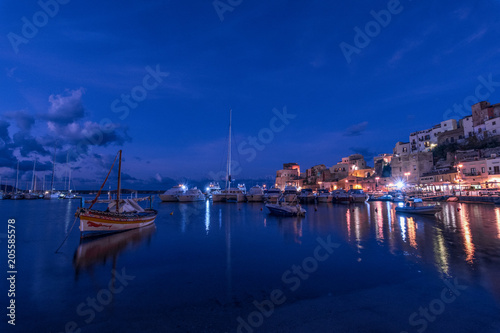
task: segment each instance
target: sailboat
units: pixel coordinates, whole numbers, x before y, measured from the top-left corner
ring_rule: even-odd
[[[53,167],[52,174],[50,191],[46,191],[44,195],[44,199],[57,199],[59,198],[61,193],[55,191],[54,186],[55,167],[56,161],[56,150],[54,147],[54,152]]]
[[[232,110],[230,110],[229,133],[228,148],[228,152],[226,172],[226,188],[218,193],[213,193],[212,198],[213,202],[241,202],[245,201],[245,194],[242,189],[238,188],[231,188],[231,137]]]
[[[153,224],[158,214],[157,210],[151,209],[144,209],[136,202],[150,199],[151,204],[151,197],[123,199],[121,197],[121,169],[122,149],[118,153],[108,174],[96,196],[92,201],[89,208],[79,207],[75,215],[80,218],[80,228],[81,236],[83,237],[89,234],[123,231],[147,226]],[[118,177],[118,181],[116,199],[102,200],[98,200],[102,190],[113,168],[117,158],[119,158]],[[108,203],[106,211],[92,209],[95,203]]]
[[[23,193],[18,190],[19,181],[19,162],[18,160],[17,165],[16,180],[15,187],[16,189],[14,193],[13,192],[10,199],[13,200],[20,200],[24,199],[24,197]]]
[[[32,200],[39,199],[38,193],[36,193],[36,158],[34,161],[32,179],[32,190],[24,194],[24,198],[27,200]]]

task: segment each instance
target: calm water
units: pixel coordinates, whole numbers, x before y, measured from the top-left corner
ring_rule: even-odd
[[[324,204],[307,207],[306,218],[279,218],[268,215],[262,204],[154,203],[160,213],[154,227],[105,237],[80,244],[78,222],[58,254],[54,253],[72,226],[79,200],[25,201],[0,200],[0,213],[4,230],[0,236],[1,246],[6,248],[6,218],[16,218],[17,246],[16,327],[8,326],[9,331],[30,332],[134,332],[237,332],[239,316],[248,322],[248,316],[257,309],[253,303],[268,300],[274,289],[281,290],[286,301],[266,317],[254,315],[254,326],[240,327],[241,332],[401,332],[500,332],[500,208],[488,205],[445,203],[440,218],[396,215],[392,203],[374,202],[351,206]],[[318,238],[337,245],[330,255],[322,247],[323,262],[313,259],[319,245]],[[6,280],[2,279],[2,309],[6,306]],[[459,291],[452,295],[448,286],[456,277]],[[291,272],[294,265],[306,265],[299,274]],[[430,307],[435,310],[426,316],[418,311]],[[7,327],[4,313],[2,326]]]

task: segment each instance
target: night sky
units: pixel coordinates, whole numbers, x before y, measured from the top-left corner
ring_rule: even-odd
[[[56,0],[26,1],[4,0],[0,4],[0,85],[0,173],[3,183],[15,180],[17,159],[24,182],[31,179],[34,158],[38,160],[39,176],[51,174],[53,152],[57,148],[57,176],[60,181],[71,166],[76,188],[95,188],[103,179],[117,151],[123,148],[125,187],[162,189],[168,178],[207,179],[224,175],[227,150],[229,110],[233,110],[233,155],[235,179],[272,177],[284,162],[298,162],[303,169],[322,163],[330,166],[351,153],[363,153],[371,166],[373,155],[391,152],[397,141],[407,141],[410,132],[428,128],[447,118],[462,118],[471,108],[454,109],[454,105],[470,104],[479,99],[500,103],[499,1],[334,1],[250,1],[246,0],[198,1],[98,1]]]

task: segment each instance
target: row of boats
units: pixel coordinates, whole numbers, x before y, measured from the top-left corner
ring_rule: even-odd
[[[76,194],[72,192],[61,192],[57,191],[49,192],[42,193],[44,192],[14,192],[8,193],[0,192],[0,200],[26,200],[47,199],[80,199],[81,197]]]
[[[206,189],[205,193],[195,187],[188,190],[185,185],[176,185],[159,196],[162,202],[187,202],[202,201],[208,198],[215,202],[256,202],[277,203],[282,196],[285,202],[314,203],[360,203],[368,200],[368,195],[359,189],[353,189],[346,191],[342,189],[333,191],[323,190],[315,192],[311,189],[301,189],[299,192],[295,186],[286,186],[283,192],[280,188],[273,188],[267,189],[258,185],[254,186],[247,192],[245,185],[240,184],[235,188],[227,187],[229,188],[222,191],[217,183],[211,183]]]

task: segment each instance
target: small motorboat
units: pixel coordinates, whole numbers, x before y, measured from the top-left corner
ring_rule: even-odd
[[[296,202],[289,202],[291,203],[286,202],[283,195],[276,204],[268,203],[266,206],[271,214],[279,216],[305,216],[306,210],[301,207],[301,205]]]
[[[395,208],[396,213],[421,214],[419,215],[433,215],[439,212],[441,212],[442,208],[441,206],[433,205],[423,205],[422,199],[416,198],[412,201],[407,201],[404,206],[399,206]]]
[[[459,198],[455,196],[451,196],[453,197],[450,197],[445,201],[450,202],[458,202],[459,200]]]

